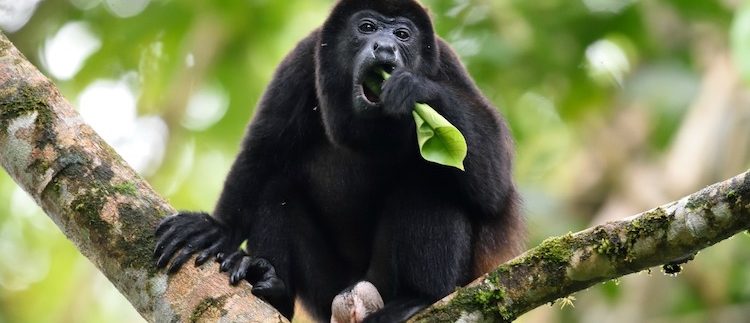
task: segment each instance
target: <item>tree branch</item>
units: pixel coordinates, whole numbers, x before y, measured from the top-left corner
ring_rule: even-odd
[[[461,318],[461,322],[512,321],[520,315],[544,304],[549,303],[595,284],[660,265],[670,264],[669,270],[679,271],[679,264],[690,260],[699,250],[709,247],[750,227],[750,171],[711,186],[679,200],[629,218],[604,224],[576,233],[547,239],[541,244],[456,292],[414,317],[410,322],[454,322]]]
[[[231,287],[214,262],[198,268],[186,266],[177,274],[169,276],[155,269],[151,256],[154,244],[153,229],[162,217],[174,213],[174,209],[161,198],[105,143],[80,118],[51,82],[30,64],[4,36],[0,33],[0,163],[21,187],[27,191],[85,256],[89,258],[127,298],[145,319],[154,322],[195,321],[217,321],[288,322],[270,306],[251,295],[249,285]],[[450,322],[509,321],[534,308],[601,282],[662,264],[684,262],[698,251],[750,227],[750,173],[745,173],[730,180],[711,186],[680,200],[630,218],[605,224],[576,233],[548,239],[540,245],[454,293],[414,317],[411,322]]]
[[[20,186],[26,190],[84,255],[90,259],[125,296],[145,319],[152,322],[205,321],[217,321],[288,322],[267,304],[252,296],[248,283],[236,288],[229,286],[227,276],[220,272],[216,263],[206,264],[199,268],[187,266],[177,274],[169,276],[155,269],[151,254],[154,246],[153,229],[163,216],[174,214],[175,210],[156,194],[148,184],[123,162],[121,158],[87,126],[50,81],[25,59],[4,35],[0,34],[0,163]]]

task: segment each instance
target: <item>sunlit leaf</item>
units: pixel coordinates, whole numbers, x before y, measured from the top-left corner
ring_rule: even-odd
[[[417,102],[414,109],[413,114],[417,127],[417,137],[420,148],[420,153],[425,160],[448,166],[454,167],[464,170],[463,160],[465,159],[467,152],[467,145],[465,139],[459,130],[438,113],[431,106]]]

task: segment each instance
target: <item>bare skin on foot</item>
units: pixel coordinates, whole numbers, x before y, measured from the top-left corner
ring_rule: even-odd
[[[332,310],[331,323],[361,323],[367,316],[383,307],[384,303],[376,287],[367,281],[363,281],[356,284],[351,290],[342,292],[335,297],[332,303]]]

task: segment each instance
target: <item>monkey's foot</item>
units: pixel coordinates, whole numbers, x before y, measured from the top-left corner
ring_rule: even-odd
[[[358,283],[350,290],[342,292],[335,297],[332,303],[332,310],[331,323],[361,323],[367,316],[380,309],[384,306],[382,298],[374,285],[367,281],[363,281]]]

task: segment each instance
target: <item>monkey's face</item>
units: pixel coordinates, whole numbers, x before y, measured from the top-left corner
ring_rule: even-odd
[[[391,149],[411,133],[407,114],[397,115],[390,111],[391,99],[396,97],[391,89],[381,96],[378,92],[385,85],[386,91],[390,89],[389,82],[383,82],[384,75],[378,71],[392,72],[395,79],[402,71],[421,76],[432,76],[439,70],[437,38],[426,10],[415,0],[339,0],[318,33],[317,46],[315,50],[315,88],[321,119],[328,139],[335,144],[357,150]],[[407,89],[396,94],[409,94]],[[373,87],[362,87],[367,83]]]
[[[351,17],[348,29],[350,52],[353,58],[352,71],[352,95],[354,112],[358,115],[365,116],[377,116],[382,114],[380,94],[378,90],[384,81],[382,72],[391,73],[398,68],[414,69],[419,60],[420,32],[409,19],[401,17],[387,17],[370,10],[365,10],[359,12]]]

